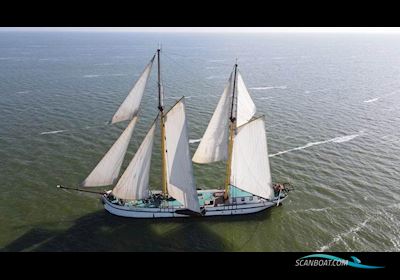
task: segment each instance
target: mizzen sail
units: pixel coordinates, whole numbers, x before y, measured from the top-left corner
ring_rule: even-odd
[[[111,124],[123,121],[132,119],[133,117],[137,115],[140,105],[141,101],[148,79],[150,75],[152,66],[155,56],[153,57],[144,70],[140,77],[135,84],[126,98],[120,106],[117,111],[112,118]]]
[[[149,197],[149,179],[151,158],[154,139],[155,129],[155,123],[154,123],[140,146],[132,160],[123,174],[115,187],[112,192],[115,197],[122,199],[131,200],[135,200],[144,199]]]
[[[166,150],[165,150],[167,161],[167,182],[168,194],[176,199],[183,204],[186,208],[196,212],[200,212],[200,208],[193,174],[193,169],[190,155],[188,134],[187,127],[187,121],[185,111],[185,104],[182,98],[165,116],[166,142]]]
[[[240,127],[238,127],[234,142],[231,175],[231,185],[232,185],[243,190],[267,199],[272,199],[274,195],[272,184],[268,154],[266,132],[265,133],[264,117],[259,118],[251,121]]]
[[[134,117],[127,127],[117,140],[96,166],[85,180],[80,185],[86,187],[91,187],[111,185],[115,183],[115,181],[118,177],[123,160],[129,143],[136,123],[137,121],[137,117]]]

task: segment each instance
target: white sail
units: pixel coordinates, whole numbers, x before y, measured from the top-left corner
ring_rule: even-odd
[[[115,187],[112,192],[115,197],[122,199],[131,200],[144,199],[149,197],[149,178],[151,158],[154,138],[155,128],[155,123],[154,123],[136,153],[132,160],[123,174]]]
[[[146,85],[149,77],[154,59],[154,55],[153,57],[135,84],[126,98],[120,106],[117,111],[114,115],[111,122],[112,124],[123,121],[131,119],[137,114]]]
[[[118,177],[123,160],[130,140],[136,123],[137,121],[137,117],[134,117],[127,127],[118,139],[100,161],[85,180],[80,185],[86,187],[91,187],[111,185],[115,183],[115,181]]]
[[[166,140],[167,177],[167,186],[169,195],[176,199],[189,209],[196,212],[200,212],[200,208],[196,189],[194,180],[192,162],[191,162],[188,139],[187,124],[184,99],[182,99],[166,114],[165,118]]]
[[[234,140],[231,176],[231,185],[258,196],[268,199],[272,199],[274,195],[272,184],[268,154],[266,132],[265,133],[264,117],[259,118],[249,122],[239,128]]]
[[[240,73],[238,71],[237,74],[237,112],[236,110],[237,117],[236,115],[237,121],[237,126],[240,126],[246,123],[253,117],[256,112],[256,107],[253,101],[250,96],[245,84]]]
[[[228,143],[229,131],[228,131],[232,97],[232,87],[233,73],[232,73],[215,110],[202,139],[192,159],[196,163],[210,163],[227,159],[228,149]]]

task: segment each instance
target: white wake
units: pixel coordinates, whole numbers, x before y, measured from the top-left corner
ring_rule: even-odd
[[[306,145],[299,147],[294,148],[284,151],[279,152],[274,154],[270,154],[269,157],[273,157],[276,156],[290,152],[294,151],[301,150],[314,146],[332,142],[335,143],[341,143],[349,141],[361,135],[362,134],[354,134],[352,135],[337,137],[327,140],[315,142],[307,143]]]
[[[323,252],[327,250],[340,241],[342,241],[346,246],[347,244],[343,238],[348,236],[351,234],[355,234],[363,228],[364,228],[371,218],[367,218],[366,220],[361,223],[360,223],[353,227],[348,231],[341,234],[339,234],[329,243],[328,244],[321,247],[316,251],[319,252]]]

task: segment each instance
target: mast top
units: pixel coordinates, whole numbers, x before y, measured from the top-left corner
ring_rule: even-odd
[[[235,97],[236,85],[237,67],[237,57],[236,59],[234,73],[233,87],[232,96],[231,111],[230,116],[229,120],[230,118],[231,123],[234,123],[236,121],[236,117],[234,115],[234,109]]]
[[[161,113],[161,117],[163,117],[163,113],[162,115],[164,109],[163,102],[162,90],[161,79],[160,61],[160,56],[161,46],[159,46],[157,50],[158,72],[158,108]]]

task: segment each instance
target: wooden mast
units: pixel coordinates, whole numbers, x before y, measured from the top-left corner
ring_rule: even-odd
[[[166,162],[165,141],[165,129],[164,112],[162,90],[161,86],[160,59],[160,48],[157,49],[158,73],[158,108],[160,112],[160,118],[161,138],[162,168],[162,192],[164,196],[168,196],[167,184],[166,173]]]
[[[237,63],[235,63],[234,75],[233,88],[232,96],[231,111],[230,116],[229,133],[228,154],[228,158],[226,168],[225,189],[224,196],[224,200],[227,200],[228,198],[230,182],[231,172],[232,155],[233,147],[234,135],[236,128],[237,123],[236,122],[236,117],[234,113],[234,107],[235,97],[236,85],[237,67]]]

